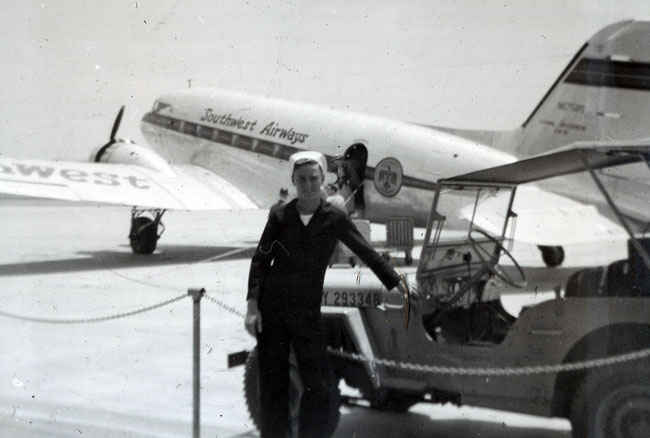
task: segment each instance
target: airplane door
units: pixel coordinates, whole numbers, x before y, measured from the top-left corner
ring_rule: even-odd
[[[351,197],[350,203],[354,206],[353,210],[362,213],[365,207],[363,188],[363,182],[365,177],[368,154],[366,146],[362,143],[354,143],[345,150],[339,169],[339,185],[344,193],[345,198]]]

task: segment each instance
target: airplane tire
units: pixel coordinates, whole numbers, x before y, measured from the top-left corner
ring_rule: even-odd
[[[571,421],[574,438],[633,438],[650,436],[650,373],[645,365],[637,363],[633,366],[618,366],[596,370],[588,374],[576,393],[571,408]]]
[[[251,418],[258,429],[260,429],[261,421],[261,412],[259,378],[259,354],[256,346],[248,356],[245,366],[244,379],[244,390],[247,407]],[[297,437],[300,405],[300,400],[303,389],[295,358],[291,352],[289,362],[290,366],[289,375],[290,384],[289,395],[289,426],[291,430],[290,437]],[[328,432],[327,436],[332,435],[338,425],[340,417],[340,410],[341,398],[340,391],[338,387],[338,379],[330,372],[331,383],[327,386],[330,388],[329,401],[329,414],[327,424],[322,425],[322,428]]]
[[[138,254],[152,254],[156,248],[158,237],[157,232],[157,228],[151,218],[143,216],[133,219],[129,236],[130,243],[133,253]]]
[[[547,267],[556,267],[562,264],[565,258],[565,254],[562,246],[545,246],[541,245],[537,247],[541,250],[541,252],[543,261]]]

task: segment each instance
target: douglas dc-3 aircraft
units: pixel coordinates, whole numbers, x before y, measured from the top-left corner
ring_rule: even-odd
[[[398,217],[412,218],[414,226],[425,226],[436,180],[547,152],[577,141],[602,142],[650,139],[650,22],[626,21],[605,27],[583,45],[523,124],[511,132],[482,132],[435,127],[212,89],[190,89],[160,96],[142,119],[141,129],[151,149],[115,137],[124,109],[118,113],[108,143],[91,152],[91,163],[27,160],[0,157],[0,192],[20,195],[133,206],[130,239],[134,253],[153,253],[159,236],[160,219],[166,210],[233,209],[266,208],[276,201],[281,187],[291,188],[287,169],[289,156],[299,150],[319,150],[327,156],[330,182],[335,174],[348,196],[348,207],[359,216],[381,224]],[[587,205],[593,182],[587,175],[560,178],[541,186],[529,188],[536,196],[518,196],[527,202],[513,206],[518,216],[515,239],[539,245],[547,265],[561,264],[564,253],[558,242],[573,243],[600,240],[624,235],[624,231],[593,205]],[[606,187],[629,219],[642,217],[650,195],[650,181],[636,177],[634,165],[617,174],[600,173]],[[490,223],[474,220],[490,231]],[[463,203],[459,202],[459,215],[464,214]]]

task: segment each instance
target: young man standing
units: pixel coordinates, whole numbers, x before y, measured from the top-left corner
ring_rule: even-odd
[[[344,212],[322,199],[322,187],[327,166],[325,157],[318,152],[304,151],[290,156],[291,178],[297,192],[297,198],[286,204],[272,209],[251,263],[247,300],[248,308],[245,325],[248,331],[257,338],[260,364],[261,434],[263,438],[285,438],[288,428],[289,348],[293,345],[304,390],[300,406],[299,437],[324,437],[323,425],[327,421],[328,391],[327,385],[328,361],[322,336],[320,309],[324,276],[332,253],[339,239],[368,265],[387,288],[402,287],[398,274],[367,242]]]

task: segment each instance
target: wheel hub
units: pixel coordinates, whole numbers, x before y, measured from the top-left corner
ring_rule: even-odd
[[[617,436],[628,438],[642,438],[650,436],[650,403],[647,399],[643,400],[640,398],[634,398],[629,400],[615,412],[611,420],[611,424],[616,432]]]
[[[600,425],[605,427],[597,427],[597,430],[607,431],[607,436],[614,438],[645,438],[650,436],[650,401],[647,394],[640,388],[622,388],[612,394],[604,400],[603,400],[595,421],[605,423]]]

